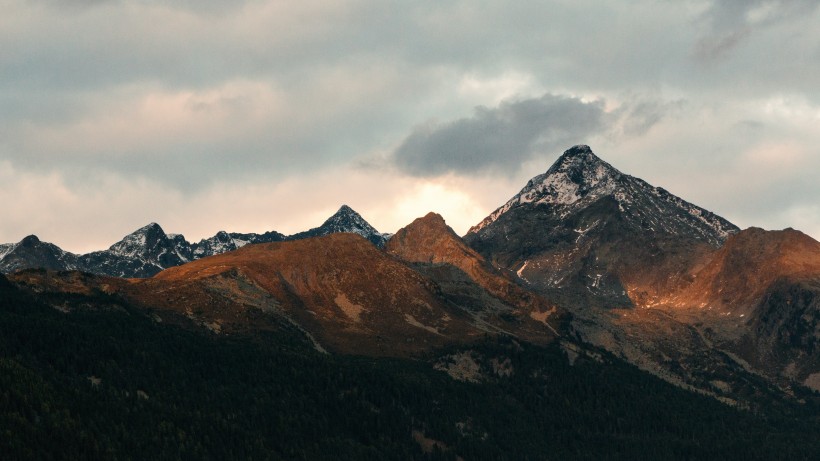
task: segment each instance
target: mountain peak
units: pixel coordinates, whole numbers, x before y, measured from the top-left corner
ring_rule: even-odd
[[[417,218],[414,222],[422,223],[430,227],[449,228],[446,224],[445,219],[439,214],[434,212],[430,212],[421,218]]]
[[[570,205],[591,195],[597,197],[608,194],[614,191],[615,183],[622,175],[619,171],[595,155],[588,145],[577,145],[565,151],[553,165],[546,172],[531,179],[525,187],[511,202],[515,201],[519,204],[535,202],[559,205]]]
[[[614,178],[622,175],[619,171],[606,162],[602,160],[586,145],[576,145],[565,151],[553,165],[549,168],[545,174],[535,177],[532,181],[537,186],[539,180],[553,186],[560,186],[564,183],[569,182],[588,189],[597,185],[607,178]]]
[[[479,255],[469,248],[446,223],[442,216],[433,211],[422,217],[418,218],[408,225],[396,232],[386,244],[385,251],[409,262],[424,262],[429,263],[446,262],[459,266],[456,262],[468,257],[472,260],[483,261]]]
[[[136,230],[131,234],[143,234],[155,232],[160,232],[165,233],[161,226],[155,222],[152,222]]]
[[[559,159],[558,163],[559,162],[564,159],[580,158],[585,160],[589,159],[600,160],[593,152],[589,145],[580,144],[571,147],[564,152]]]
[[[41,242],[39,238],[35,235],[31,235],[27,236],[20,241],[19,245],[23,246],[24,247],[32,247],[40,243]]]
[[[555,206],[570,206],[579,202],[586,203],[616,192],[619,180],[625,175],[595,155],[588,145],[576,145],[565,151],[546,172],[532,178],[520,192],[476,226],[470,229],[470,233],[477,232],[514,207],[530,204],[534,205],[547,204]]]
[[[379,232],[372,226],[357,212],[347,205],[342,205],[337,212],[328,218],[321,226],[289,236],[287,240],[297,240],[305,238],[328,235],[334,233],[353,233],[358,234],[367,239],[379,247],[383,247],[386,240],[385,236]]]
[[[372,230],[375,231],[370,224],[365,221],[360,214],[348,206],[346,205],[342,205],[337,212],[330,216],[320,227],[331,227],[334,229],[339,229],[349,227],[368,231]]]
[[[343,204],[339,209],[334,215],[342,215],[351,214],[358,215],[358,213],[346,204]]]

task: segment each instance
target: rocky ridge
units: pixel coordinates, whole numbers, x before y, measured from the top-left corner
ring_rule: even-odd
[[[380,233],[351,208],[344,205],[320,227],[289,236],[273,231],[262,233],[237,233],[221,231],[209,238],[194,243],[188,242],[181,234],[166,234],[160,225],[151,223],[131,233],[105,250],[78,255],[65,251],[50,243],[40,242],[36,236],[30,236],[16,244],[0,244],[0,273],[8,273],[29,268],[41,268],[53,270],[79,270],[102,275],[130,278],[150,277],[167,268],[173,267],[206,257],[233,251],[246,245],[300,239],[340,232],[355,233],[361,235],[379,247],[384,245],[388,235]]]
[[[575,146],[565,152],[544,174],[534,177],[519,193],[468,232],[464,240],[495,265],[514,272],[533,289],[551,298],[565,298],[593,306],[620,307],[651,304],[670,289],[685,283],[700,260],[714,250],[739,229],[724,219],[639,179],[622,173],[596,156],[588,146]]]
[[[355,211],[347,205],[343,205],[340,209],[325,221],[321,226],[289,236],[286,240],[297,240],[307,238],[327,235],[341,232],[358,234],[380,248],[383,248],[390,234],[384,234],[379,232],[365,220]]]
[[[532,179],[517,195],[469,231],[464,241],[500,269],[515,273],[526,286],[557,303],[572,315],[572,331],[584,341],[606,348],[642,368],[679,385],[732,400],[748,383],[749,373],[787,392],[796,383],[820,387],[820,243],[791,229],[772,232],[754,228],[742,231],[721,217],[619,171],[599,158],[586,146],[576,146],[566,151],[547,172]]]

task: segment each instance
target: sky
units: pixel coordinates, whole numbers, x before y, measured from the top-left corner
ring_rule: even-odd
[[[393,232],[430,211],[437,211],[461,235],[519,191],[529,178],[544,172],[571,145],[586,144],[611,165],[727,218],[741,227],[797,228],[820,240],[820,0],[628,1],[312,1],[0,0],[0,243],[17,242],[30,233],[78,254],[105,248],[151,221],[194,242],[220,231],[293,233],[316,226],[346,203],[382,232]]]

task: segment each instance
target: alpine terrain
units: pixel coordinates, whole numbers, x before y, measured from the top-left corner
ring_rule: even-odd
[[[77,256],[32,236],[0,249],[0,329],[0,452],[15,458],[204,459],[817,459],[820,454],[820,270],[820,243],[796,230],[741,229],[719,216],[614,168],[584,145],[570,147],[551,167],[460,238],[436,212],[421,216],[392,235],[380,233],[346,205],[318,227],[289,236],[272,231],[261,234],[219,233],[193,244],[150,223],[102,251]]]
[[[272,231],[261,233],[239,233],[220,231],[212,237],[191,244],[181,234],[166,234],[159,224],[151,223],[129,234],[106,250],[77,255],[65,251],[53,244],[40,241],[37,237],[32,235],[15,244],[0,244],[0,273],[8,273],[27,268],[45,268],[55,270],[80,270],[96,274],[130,278],[141,278],[150,277],[165,269],[183,264],[202,258],[235,250],[248,244],[265,243],[299,239],[336,233],[355,233],[361,235],[379,247],[383,246],[388,235],[380,233],[349,207],[344,205],[320,227],[288,236]]]
[[[753,376],[788,392],[794,382],[818,387],[818,302],[820,275],[820,243],[794,230],[771,232],[755,229],[741,230],[721,217],[619,171],[596,156],[587,145],[568,149],[544,174],[534,177],[519,193],[468,232],[464,241],[499,268],[515,273],[526,286],[560,305],[573,315],[572,328],[584,340],[603,347],[672,382],[730,399],[736,398]]]

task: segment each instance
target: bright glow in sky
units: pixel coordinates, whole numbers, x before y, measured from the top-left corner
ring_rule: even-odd
[[[816,0],[654,2],[646,1],[461,2],[300,1],[0,0],[0,243],[17,242],[30,233],[76,253],[102,249],[151,221],[195,241],[220,231],[292,233],[317,226],[344,203],[350,205],[379,230],[390,233],[432,210],[440,213],[460,235],[509,198],[573,144],[586,144],[611,165],[715,212],[742,227],[797,228],[820,239],[820,27],[820,9]]]

